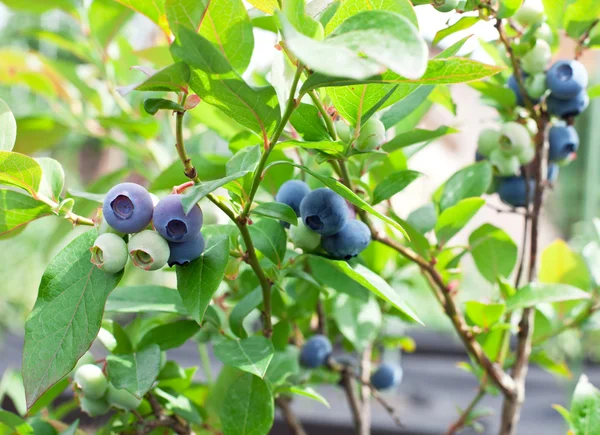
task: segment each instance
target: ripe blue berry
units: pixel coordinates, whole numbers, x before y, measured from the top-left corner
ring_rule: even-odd
[[[295,211],[297,216],[300,216],[300,205],[305,196],[311,191],[310,187],[303,181],[299,180],[289,180],[281,185],[276,195],[275,200],[278,202],[288,205]]]
[[[306,195],[300,205],[300,214],[305,225],[312,230],[322,235],[331,235],[336,233],[341,230],[348,220],[348,206],[344,199],[338,194],[327,188],[318,188]]]
[[[95,240],[94,244],[90,250],[92,254],[91,257],[91,262],[105,272],[114,274],[120,272],[126,265],[128,257],[127,247],[123,238],[113,233],[104,233]]]
[[[323,237],[321,244],[324,250],[333,257],[347,260],[358,255],[368,246],[371,241],[371,232],[367,225],[361,221],[355,220],[350,220],[338,233],[328,236]]]
[[[157,270],[163,267],[168,261],[170,254],[170,250],[167,241],[154,231],[146,230],[132,236],[128,244],[129,253],[133,263],[137,267],[149,271]]]
[[[572,126],[554,125],[549,132],[549,160],[552,162],[559,162],[564,160],[577,151],[579,144],[579,137],[576,129]]]
[[[205,240],[200,232],[193,238],[181,243],[169,242],[170,254],[168,264],[170,267],[176,264],[179,265],[184,265],[200,257],[205,248]]]
[[[203,223],[203,215],[199,206],[195,205],[189,213],[185,214],[181,200],[183,195],[173,194],[167,196],[159,201],[154,210],[153,224],[157,232],[169,242],[184,242],[193,238],[199,233]]]
[[[556,97],[554,94],[550,94],[546,100],[548,112],[553,115],[562,118],[567,118],[580,115],[589,105],[589,97],[586,91],[583,90],[573,98],[566,100]]]
[[[108,382],[104,374],[100,368],[93,364],[85,364],[78,368],[74,375],[74,379],[81,391],[83,395],[90,399],[98,399],[102,398],[107,390]]]
[[[534,195],[535,184],[534,180],[530,180],[529,189],[529,200],[526,202],[527,193],[525,176],[516,176],[514,177],[506,177],[499,180],[497,187],[497,191],[502,201],[507,204],[513,207],[525,207],[527,202],[531,203]]]
[[[330,341],[325,335],[315,335],[306,341],[301,351],[300,358],[300,362],[304,367],[311,368],[316,368],[325,364],[332,352],[332,346]]]
[[[402,378],[403,373],[401,367],[389,364],[390,363],[382,363],[375,372],[373,372],[370,378],[371,384],[378,390],[383,390],[391,388],[399,384]]]
[[[151,196],[146,189],[137,184],[128,182],[116,185],[108,192],[104,200],[103,207],[103,215],[108,224],[116,230],[125,233],[135,233],[144,230],[148,225],[152,219],[153,211],[153,204]]]
[[[587,71],[583,65],[578,60],[560,60],[553,64],[547,74],[547,85],[554,97],[567,100],[573,98],[578,94],[587,88],[589,79]]]

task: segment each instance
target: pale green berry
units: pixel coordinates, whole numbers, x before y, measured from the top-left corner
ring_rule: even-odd
[[[460,0],[432,0],[432,4],[437,11],[445,13],[456,9],[459,4]]]
[[[138,398],[128,391],[124,389],[118,389],[109,383],[107,395],[107,400],[111,406],[122,409],[127,410],[134,410],[138,408],[142,400],[141,398]]]
[[[353,130],[351,126],[344,121],[340,119],[334,123],[338,136],[341,141],[345,143],[349,143],[352,139],[353,135]]]
[[[105,219],[102,219],[102,220],[98,228],[98,234],[101,235],[107,233],[111,233],[119,235],[121,237],[122,237],[126,234],[116,230],[109,225]]]
[[[90,249],[91,253],[91,262],[104,272],[111,273],[117,273],[124,269],[127,262],[127,247],[123,238],[113,233],[104,233],[98,237]]]
[[[76,383],[81,390],[83,395],[91,399],[99,399],[104,396],[108,386],[108,382],[103,372],[98,366],[91,364],[85,364],[78,368],[74,375],[74,379]]]
[[[527,93],[532,99],[539,100],[545,94],[547,89],[546,80],[546,75],[543,73],[540,73],[533,75],[526,78],[524,84]]]
[[[79,368],[87,364],[95,364],[95,360],[96,361],[94,357],[90,351],[87,351],[78,361],[75,367],[72,372],[73,377],[74,375]]]
[[[80,397],[80,404],[83,411],[87,414],[92,417],[96,417],[101,416],[105,414],[109,411],[110,407],[107,401],[103,398],[98,399],[98,400],[87,397]]]
[[[321,235],[313,231],[306,226],[302,221],[303,220],[298,220],[298,225],[294,226],[294,225],[291,226],[289,232],[290,238],[292,242],[296,247],[305,251],[314,251],[320,245],[321,239]]]
[[[508,155],[503,153],[499,148],[491,153],[490,158],[491,163],[496,167],[500,175],[505,176],[510,176],[515,175],[518,171],[520,167],[520,163],[518,157],[513,155]]]
[[[529,74],[536,74],[544,72],[552,57],[550,45],[544,39],[538,39],[535,44],[521,59],[521,63],[523,70]]]
[[[519,163],[522,165],[526,165],[532,162],[535,156],[535,149],[533,145],[527,147],[525,147],[518,153],[517,158],[519,159]]]
[[[500,131],[501,136],[500,139],[500,148],[505,154],[514,155],[518,154],[522,149],[531,145],[531,137],[529,132],[526,127],[521,124],[514,122],[508,122],[503,125]]]
[[[156,232],[148,230],[145,230],[132,236],[127,247],[131,258],[135,266],[144,270],[151,271],[157,270],[166,265],[170,255],[170,250],[167,241]]]
[[[477,149],[480,154],[487,157],[489,156],[491,152],[499,147],[500,135],[500,131],[490,128],[486,128],[480,132],[478,140],[478,147]]]
[[[545,17],[543,4],[541,0],[526,0],[516,13],[514,17],[519,23],[525,26],[535,25],[541,23]]]
[[[551,45],[554,41],[554,35],[552,30],[550,26],[546,23],[542,23],[536,30],[534,36],[535,34],[536,39],[540,39],[544,40],[549,44]]]
[[[535,136],[538,132],[538,127],[537,123],[534,119],[530,118],[527,118],[525,125],[525,126],[530,134],[531,137]]]
[[[355,147],[360,151],[365,152],[374,150],[381,145],[385,138],[385,127],[382,122],[374,118],[369,118],[361,127],[359,136],[355,143]]]

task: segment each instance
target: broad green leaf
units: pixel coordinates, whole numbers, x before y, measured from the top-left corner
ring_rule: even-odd
[[[180,347],[189,339],[199,331],[200,327],[194,320],[181,320],[164,324],[155,327],[147,331],[140,340],[135,349],[142,349],[153,344],[157,344],[161,350],[166,350]]]
[[[13,152],[5,151],[0,151],[0,184],[15,186],[24,189],[33,196],[37,194],[42,177],[42,169],[38,163],[33,159],[25,155]]]
[[[588,93],[589,98],[592,99],[599,97],[600,97],[600,84],[596,85],[594,85],[589,87],[587,91]]]
[[[501,229],[490,224],[484,224],[473,232],[469,238],[470,251],[477,268],[484,278],[493,284],[500,277],[508,278],[515,267],[518,257],[518,246],[507,233]]]
[[[384,151],[391,152],[415,144],[434,140],[443,136],[459,132],[457,129],[446,126],[440,126],[436,130],[416,129],[402,133],[398,135],[382,146]]]
[[[596,435],[600,424],[600,391],[590,383],[586,375],[581,375],[574,392],[571,404],[571,416],[570,420],[576,435]]]
[[[331,19],[330,19],[325,28],[325,34],[328,35],[333,32],[336,28],[353,15],[363,11],[376,10],[383,10],[400,14],[406,18],[416,27],[418,27],[417,17],[411,3],[407,0],[375,0],[371,1],[353,0],[344,0],[341,4]]]
[[[411,114],[421,105],[428,100],[428,97],[434,89],[434,86],[419,86],[417,89],[402,98],[383,114],[380,120],[388,130],[402,120],[409,116]]]
[[[273,425],[274,417],[274,405],[273,398],[266,383],[260,378],[249,373],[245,373],[235,380],[226,393],[225,398],[219,413],[224,435],[260,435],[267,434]]]
[[[247,2],[259,10],[268,14],[273,14],[279,7],[277,0],[250,0]]]
[[[156,312],[175,313],[185,315],[189,314],[186,309],[177,290],[156,285],[134,285],[136,286],[119,287],[114,290],[108,298],[105,308],[106,312],[129,313]]]
[[[195,404],[188,398],[182,394],[175,396],[159,388],[153,389],[157,396],[158,396],[166,401],[166,409],[181,417],[185,420],[199,426],[203,424],[203,420],[199,410]]]
[[[469,86],[478,91],[481,95],[483,100],[490,105],[501,110],[512,110],[516,104],[516,96],[510,89],[502,84],[498,84],[490,81],[469,82]]]
[[[275,202],[271,202],[269,203],[263,203],[252,209],[251,213],[256,215],[274,218],[293,225],[297,225],[299,221],[295,212],[291,207],[286,204]]]
[[[291,115],[290,122],[299,135],[306,141],[316,141],[329,140],[330,137],[322,117],[316,107],[312,105],[304,103],[301,103]]]
[[[497,13],[498,18],[508,18],[514,15],[521,6],[524,0],[501,0],[499,3],[498,15]]]
[[[185,191],[182,200],[184,211],[187,213],[203,198],[210,193],[230,182],[239,179],[248,173],[248,171],[237,172],[223,178],[207,182],[203,182],[196,184]]]
[[[110,381],[116,388],[126,390],[139,398],[143,397],[152,387],[160,371],[161,350],[157,344],[152,344],[139,350],[132,354],[112,355],[108,355],[106,359],[108,367],[108,373]]]
[[[306,149],[312,149],[317,150],[323,152],[327,154],[340,156],[345,147],[344,143],[340,141],[325,140],[317,141],[307,141],[289,140],[282,142],[277,145],[283,149],[290,147],[300,147]]]
[[[449,26],[445,27],[437,32],[432,42],[432,44],[436,45],[445,38],[455,33],[469,28],[479,22],[480,18],[477,16],[466,16],[461,18],[453,24]]]
[[[112,320],[106,319],[102,321],[102,326],[99,332],[97,339],[109,352],[116,355],[119,354],[129,354],[133,353],[134,349],[128,334],[120,324]]]
[[[172,33],[177,36],[179,32],[179,27],[184,27],[197,32],[203,19],[205,13],[207,9],[209,1],[207,0],[190,1],[178,0],[165,0],[165,10],[167,19]]]
[[[26,323],[22,370],[28,406],[30,408],[42,394],[71,371],[81,356],[88,350],[100,329],[105,302],[110,292],[116,287],[123,273],[107,274],[92,264],[90,248],[98,234],[93,229],[78,237],[59,253],[48,266],[42,278],[36,303]]]
[[[501,320],[506,308],[505,303],[492,303],[488,304],[477,301],[469,301],[465,303],[465,311],[470,320],[476,325],[486,329],[495,324]]]
[[[24,2],[20,0],[2,0],[2,3],[8,7],[15,10],[20,10],[39,14],[47,12],[54,9],[60,9],[71,14],[76,14],[76,2],[72,0],[55,0],[33,1],[28,1]]]
[[[167,99],[161,98],[149,98],[144,101],[143,106],[145,111],[149,114],[154,115],[160,110],[165,110],[178,111],[183,112],[185,109],[179,104]]]
[[[549,355],[546,351],[541,350],[539,351],[533,352],[530,358],[530,362],[539,365],[543,369],[552,374],[558,376],[568,379],[572,378],[572,373],[569,368],[565,360],[557,360]]]
[[[243,148],[234,154],[234,156],[226,163],[226,173],[229,175],[239,172],[249,173],[254,171],[260,160],[261,156],[261,149],[260,144]]]
[[[156,72],[144,81],[141,83],[122,88],[119,89],[119,92],[124,95],[133,90],[140,91],[182,92],[186,92],[188,82],[190,79],[190,68],[183,62],[177,62],[157,72]]]
[[[440,210],[442,211],[456,204],[463,199],[480,196],[487,191],[492,181],[492,166],[487,162],[481,162],[465,167],[454,174],[434,193],[434,199],[439,205]]]
[[[590,274],[584,260],[579,254],[574,252],[565,241],[558,239],[544,249],[541,255],[541,264],[539,274],[539,280],[544,283],[558,283],[571,285],[586,290],[590,288]]]
[[[592,284],[596,287],[600,286],[600,245],[596,241],[592,241],[585,246],[582,252],[582,255],[588,268]]]
[[[0,238],[11,233],[15,234],[24,229],[26,225],[32,221],[45,216],[51,215],[53,210],[47,205],[37,201],[25,194],[11,190],[0,189]]]
[[[306,397],[314,400],[324,405],[328,408],[331,408],[330,404],[323,396],[310,386],[302,385],[290,385],[290,386],[279,388],[278,391],[279,392],[294,394]]]
[[[433,59],[429,60],[425,74],[421,77],[416,79],[410,79],[399,75],[389,71],[380,75],[358,79],[348,78],[343,75],[337,77],[333,77],[322,74],[312,74],[309,79],[304,82],[300,92],[303,94],[311,90],[323,87],[350,86],[360,84],[421,84],[428,85],[465,83],[482,79],[499,73],[505,68],[485,64],[465,58],[451,58],[447,59]]]
[[[69,127],[56,120],[51,117],[43,115],[38,116],[32,115],[33,116],[20,117],[16,120],[18,133],[14,147],[15,151],[26,154],[32,153],[39,150],[50,148],[59,143],[70,131]]]
[[[583,36],[588,29],[597,24],[596,21],[600,16],[600,3],[594,0],[579,0],[575,2],[569,2],[564,17],[565,27],[569,36],[573,38],[579,38]]]
[[[435,232],[439,246],[443,246],[451,239],[470,221],[485,203],[485,200],[480,198],[468,198],[462,200],[456,204],[446,209],[440,214],[435,227]]]
[[[296,167],[308,173],[319,180],[325,185],[343,197],[351,203],[361,209],[377,217],[395,228],[408,238],[407,234],[401,224],[384,215],[379,212],[349,189],[345,185],[330,177],[315,172],[304,166],[287,161],[278,161],[268,166],[267,169],[276,165],[284,164]]]
[[[568,301],[571,300],[584,300],[590,298],[590,294],[578,288],[563,284],[545,284],[534,282],[518,290],[515,295],[507,299],[506,303],[508,311],[513,311],[520,308],[533,307],[541,303]]]
[[[255,375],[261,378],[264,377],[270,362],[274,354],[274,349],[270,340],[261,336],[254,336],[242,339],[228,339],[224,338],[217,341],[214,346],[214,351],[215,355],[220,361],[229,366],[235,367],[241,370]]]
[[[8,105],[4,101],[0,99],[0,151],[12,151],[15,143],[17,130],[16,120]]]
[[[570,3],[568,0],[542,0],[548,24],[554,29],[557,30],[562,29],[567,5]]]
[[[61,164],[57,161],[48,157],[35,158],[42,170],[42,176],[38,192],[40,194],[58,201],[64,188],[65,178],[65,174]]]
[[[317,256],[309,256],[309,262],[310,272],[313,278],[317,280],[321,285],[331,287],[340,293],[344,293],[350,296],[354,299],[358,299],[363,303],[367,303],[369,298],[369,290],[348,276],[325,258]]]
[[[208,306],[211,302],[213,295],[218,288],[223,279],[229,256],[229,238],[226,236],[217,236],[208,239],[205,251],[201,257],[184,266],[177,266],[177,286],[184,305],[194,320],[200,324],[203,320],[204,314]]]
[[[437,213],[435,207],[433,203],[428,203],[410,213],[407,219],[408,224],[412,226],[415,230],[422,234],[424,234],[434,229],[438,218]]]
[[[295,346],[288,345],[283,351],[276,351],[267,370],[265,378],[264,377],[271,389],[285,382],[288,377],[298,374],[300,372],[299,361],[299,349]]]
[[[383,181],[377,185],[373,193],[373,204],[377,204],[392,197],[403,190],[415,180],[423,174],[416,171],[408,170],[405,170],[393,173]]]
[[[382,315],[379,305],[373,297],[369,297],[368,302],[353,298],[344,293],[340,293],[335,297],[333,307],[333,316],[341,333],[354,347],[359,352],[363,351],[366,347],[372,343],[379,333],[382,323]]]
[[[189,83],[191,88],[206,102],[216,107],[238,123],[261,135],[264,143],[268,142],[270,134],[274,132],[281,115],[275,90],[270,86],[255,89],[250,87],[235,71],[221,52],[209,41],[203,37],[187,29],[182,29],[178,38],[171,47],[171,51],[174,57],[181,59],[191,66],[192,71]]]
[[[335,77],[347,77],[355,79],[365,79],[387,69],[397,74],[413,79],[419,79],[426,71],[428,50],[425,42],[414,25],[406,18],[396,13],[378,10],[361,12],[350,17],[323,41],[316,41],[300,33],[281,15],[282,30],[287,47],[295,56],[315,72]],[[403,53],[402,58],[398,57],[399,52]]]
[[[119,31],[129,20],[133,15],[133,10],[126,7],[113,0],[94,0],[90,6],[88,17],[90,29],[90,36],[98,42],[104,52],[110,43],[119,32]]]
[[[565,408],[562,406],[557,404],[553,404],[552,407],[555,410],[562,416],[565,422],[569,428],[572,427],[571,416],[570,411]]]
[[[144,15],[157,25],[168,37],[170,33],[165,10],[165,0],[115,0],[138,13]]]
[[[24,420],[19,416],[8,411],[0,409],[0,429],[3,434],[4,432],[4,426],[8,427],[9,431],[6,434],[27,435],[33,435],[34,431],[32,427]]]
[[[244,319],[255,309],[262,303],[262,293],[260,288],[256,288],[256,289],[245,295],[234,307],[230,314],[229,321],[232,332],[237,336],[241,338],[246,338],[248,335],[243,324]]]
[[[286,243],[287,239],[285,231],[279,222],[271,219],[263,219],[247,227],[251,235],[255,248],[258,250],[281,269],[284,259],[286,250]]]
[[[321,23],[310,16],[306,12],[305,0],[286,0],[283,4],[283,12],[291,25],[298,29],[303,34],[311,38],[319,40],[319,39],[323,39],[324,32]]]

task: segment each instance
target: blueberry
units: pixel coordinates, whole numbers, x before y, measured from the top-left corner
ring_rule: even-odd
[[[509,177],[501,178],[498,183],[497,190],[501,200],[505,203],[513,207],[526,207],[526,179],[522,176],[515,176],[513,177]],[[529,186],[529,202],[530,204],[534,196],[535,182],[531,178]]]
[[[555,163],[551,163],[548,165],[547,174],[547,179],[550,183],[554,183],[558,179],[559,171],[559,165]]]
[[[325,335],[314,335],[308,340],[307,340],[302,349],[300,355],[300,362],[304,367],[311,368],[316,368],[325,364],[332,352],[332,346],[330,341]]]
[[[477,152],[483,156],[488,157],[491,153],[493,151],[499,147],[500,137],[499,131],[490,128],[486,128],[481,131],[479,135]]]
[[[90,249],[91,253],[91,262],[105,272],[114,274],[120,272],[126,265],[128,257],[127,247],[125,242],[122,237],[112,233],[104,233],[95,240],[94,245]]]
[[[521,166],[526,165],[532,162],[535,156],[535,147],[532,145],[522,149],[518,154],[517,157]]]
[[[141,402],[141,398],[138,398],[128,391],[124,389],[118,389],[111,384],[109,384],[108,388],[107,397],[108,403],[112,406],[129,411],[134,410],[138,408]]]
[[[575,97],[587,88],[589,79],[587,71],[582,63],[576,60],[561,60],[554,63],[547,73],[547,85],[554,97],[557,98],[567,100]]]
[[[532,100],[533,104],[537,104],[547,91],[546,78],[545,74],[539,73],[530,76],[526,78],[524,84],[527,94]]]
[[[341,119],[335,121],[335,125],[336,131],[340,140],[345,143],[349,143],[352,139],[353,135],[353,130],[351,126]]]
[[[523,149],[523,148],[531,146],[532,141],[528,129],[522,124],[515,122],[507,122],[500,128],[500,149],[507,154],[516,155],[520,153]]]
[[[323,237],[321,244],[324,250],[333,257],[346,260],[356,256],[366,248],[371,241],[371,232],[368,226],[361,221],[355,220],[350,220],[338,233]]]
[[[526,0],[513,17],[521,24],[525,26],[535,25],[541,23],[544,19],[544,8],[542,2],[538,0]]]
[[[299,180],[289,180],[281,185],[275,197],[276,201],[290,206],[295,212],[297,216],[300,216],[300,205],[305,196],[311,191],[310,187],[303,181]]]
[[[529,51],[522,56],[521,60],[521,64],[524,71],[529,74],[536,74],[544,72],[552,56],[550,45],[544,39],[539,39]]]
[[[305,225],[312,230],[322,235],[331,235],[336,233],[341,230],[348,220],[348,207],[346,201],[338,194],[327,188],[318,188],[305,196],[300,205],[300,214]]]
[[[490,160],[493,165],[498,171],[499,174],[503,176],[508,176],[515,175],[519,170],[520,166],[520,162],[518,156],[506,154],[506,153],[499,149],[492,152],[490,156]]]
[[[159,269],[166,265],[170,255],[170,250],[167,241],[154,231],[146,230],[132,236],[128,244],[129,254],[135,266],[144,270],[151,271]]]
[[[449,12],[457,8],[458,4],[459,4],[459,0],[435,0],[431,3],[437,11],[444,13]]]
[[[478,162],[487,160],[487,157],[482,154],[477,150],[475,154],[475,162]]]
[[[313,251],[318,248],[321,242],[321,236],[304,225],[304,223],[300,220],[296,226],[291,226],[289,233],[290,239],[296,247],[305,251]]]
[[[366,152],[371,151],[379,147],[385,139],[385,127],[382,122],[375,118],[370,118],[361,126],[359,135],[355,143],[356,149],[362,152]]]
[[[576,129],[572,126],[555,125],[550,129],[548,139],[549,137],[549,160],[552,162],[559,162],[564,160],[577,151],[579,144],[579,137]]]
[[[516,99],[516,104],[519,106],[524,107],[525,103],[523,95],[519,87],[516,77],[512,74],[507,83],[508,88],[512,90],[515,95]],[[534,97],[528,93],[528,95],[532,104],[537,105],[540,101],[539,99]],[[524,85],[525,84],[529,76],[525,73],[523,76]]]
[[[538,39],[542,39],[551,44],[554,42],[554,35],[552,30],[550,26],[546,23],[542,23],[536,30],[534,34],[537,40]]]
[[[97,366],[93,364],[85,364],[78,368],[74,375],[74,379],[81,391],[83,395],[90,399],[98,399],[102,398],[107,390],[108,382],[102,370]]]
[[[80,404],[83,411],[87,414],[92,417],[97,417],[106,414],[110,410],[110,406],[107,401],[103,398],[97,399],[92,399],[88,397],[80,397]]]
[[[181,200],[183,195],[173,194],[167,196],[159,201],[154,210],[153,224],[157,232],[169,242],[184,242],[193,238],[199,233],[203,223],[203,215],[199,206],[195,205],[189,213],[185,214]]]
[[[378,390],[383,390],[391,388],[399,384],[402,378],[403,373],[401,367],[389,364],[390,363],[382,363],[375,372],[373,372],[370,378],[370,381],[374,388]]]
[[[546,100],[547,107],[550,114],[561,118],[567,118],[580,115],[589,105],[589,97],[585,89],[583,90],[573,98],[568,100],[565,100],[557,97],[553,94],[550,94]]]
[[[153,210],[153,204],[152,199],[148,191],[138,184],[126,182],[116,185],[108,192],[104,200],[103,207],[103,215],[108,224],[116,230],[125,233],[135,233],[144,230],[152,220]]]
[[[199,231],[196,237],[181,243],[173,242],[169,242],[170,254],[168,264],[170,267],[176,264],[179,265],[184,265],[200,257],[205,248],[205,239]]]

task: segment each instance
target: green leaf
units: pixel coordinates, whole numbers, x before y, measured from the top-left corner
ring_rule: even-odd
[[[88,17],[90,30],[90,36],[95,39],[104,52],[107,49],[109,44],[133,15],[133,10],[127,8],[113,0],[94,0],[90,6]]]
[[[319,21],[316,20],[310,16],[305,12],[306,9],[305,0],[287,0],[286,2],[282,2],[283,12],[290,23],[303,34],[314,39],[323,39],[323,28]]]
[[[38,163],[33,159],[25,155],[13,152],[5,151],[0,151],[0,184],[15,186],[24,189],[33,196],[37,194],[42,177],[42,169]]]
[[[500,4],[498,11],[498,15],[497,13],[498,18],[508,18],[514,15],[521,6],[524,0],[502,0],[498,3]]]
[[[191,1],[173,0],[165,0],[165,9],[166,15],[170,28],[174,35],[178,35],[180,27],[184,27],[197,32],[203,19],[204,15],[207,10],[208,4],[208,0]]]
[[[155,115],[159,110],[169,110],[183,112],[185,109],[181,105],[170,100],[165,99],[161,98],[148,98],[144,100],[143,105],[144,109],[147,113],[151,115]]]
[[[334,31],[338,26],[352,16],[362,11],[375,10],[383,10],[400,14],[406,18],[416,27],[418,27],[417,17],[412,5],[408,0],[374,0],[366,2],[359,0],[344,0],[340,5],[336,12],[326,25],[324,34],[328,35]]]
[[[26,225],[32,221],[52,214],[51,208],[47,205],[37,201],[25,194],[11,190],[0,189],[0,238],[11,233],[15,234],[24,229]]]
[[[38,193],[58,201],[64,188],[65,178],[64,170],[59,162],[49,157],[41,157],[36,159],[42,170],[42,177],[39,188]]]
[[[410,213],[407,219],[408,224],[412,226],[415,230],[422,234],[424,234],[434,229],[437,222],[437,213],[435,207],[433,203],[427,203]]]
[[[161,350],[166,350],[182,346],[185,342],[193,336],[199,331],[200,327],[194,320],[182,320],[160,325],[153,328],[146,332],[140,340],[135,349],[142,349],[152,344],[157,344]]]
[[[331,408],[330,404],[323,396],[310,386],[302,385],[292,385],[287,387],[279,388],[277,392],[294,394],[309,398],[314,400],[324,405],[328,408]]]
[[[116,287],[123,273],[107,274],[92,264],[90,249],[98,233],[93,230],[78,237],[59,253],[48,266],[42,278],[36,303],[26,323],[22,368],[28,408],[48,389],[71,371],[81,356],[88,350],[100,329],[105,302],[110,292]]]
[[[471,27],[480,21],[480,18],[477,16],[466,16],[462,17],[452,25],[445,27],[437,32],[432,42],[432,44],[436,45],[445,38],[457,32],[465,30]]]
[[[239,179],[248,173],[248,171],[237,172],[220,179],[198,183],[186,190],[182,198],[182,204],[186,213],[188,213],[200,200],[220,187],[232,181]]]
[[[568,379],[572,378],[572,374],[565,360],[557,361],[552,357],[545,352],[544,350],[533,352],[530,358],[530,362],[535,363],[548,372],[555,375]]]
[[[255,309],[262,303],[262,293],[260,288],[256,288],[256,289],[245,295],[234,307],[230,314],[229,321],[232,332],[237,336],[241,338],[246,338],[248,335],[243,325],[244,319]]]
[[[589,28],[595,24],[595,20],[600,16],[600,3],[594,0],[579,0],[575,2],[569,2],[564,17],[565,27],[569,36],[573,38],[581,38]]]
[[[0,99],[0,151],[12,151],[15,143],[17,130],[16,121],[12,112],[4,100]]]
[[[383,151],[392,152],[410,145],[434,140],[443,136],[460,132],[457,129],[446,126],[441,126],[435,130],[415,129],[407,132],[401,133],[388,142],[383,145]]]
[[[32,153],[44,149],[48,149],[59,143],[70,131],[69,127],[48,116],[33,116],[21,117],[16,120],[18,133],[14,147],[15,151],[23,153]]]
[[[438,190],[434,195],[434,199],[438,202],[441,211],[453,206],[463,199],[480,196],[487,191],[492,181],[492,166],[487,162],[480,162],[466,167],[460,170],[450,177]]]
[[[273,425],[274,417],[274,407],[273,398],[266,383],[260,378],[249,373],[245,373],[235,380],[228,390],[219,413],[224,435],[260,435],[267,434]]]
[[[71,0],[55,0],[33,1],[24,2],[20,0],[2,0],[2,3],[11,9],[25,11],[39,14],[47,12],[54,9],[60,9],[71,14],[76,14],[76,9],[75,2]]]
[[[586,290],[590,288],[590,274],[583,258],[579,254],[574,252],[565,241],[558,239],[544,249],[541,255],[541,264],[539,274],[539,280],[544,283],[558,283],[571,285]]]
[[[569,2],[568,0],[542,0],[548,24],[554,29],[557,30],[562,29],[565,15],[566,8]]]
[[[208,239],[205,251],[201,257],[186,265],[176,267],[177,277],[177,287],[184,305],[194,320],[200,324],[203,320],[204,314],[208,306],[211,302],[213,294],[215,293],[223,279],[229,256],[229,238],[226,236],[217,236]]]
[[[403,190],[415,180],[422,175],[420,172],[409,170],[403,170],[392,174],[382,182],[378,184],[373,193],[373,204],[377,204],[392,197]]]
[[[597,429],[600,428],[600,391],[591,384],[586,375],[581,375],[574,392],[571,404],[571,423],[576,434],[579,435],[593,435],[597,434]]]
[[[359,352],[363,351],[367,346],[371,344],[378,334],[382,325],[382,316],[380,308],[374,297],[370,297],[366,303],[361,300],[353,298],[345,294],[341,293],[336,296],[333,305],[333,316],[341,333],[354,347]]]
[[[293,112],[290,118],[290,122],[299,135],[306,141],[317,141],[329,140],[330,137],[322,117],[316,107],[312,105],[304,103],[301,103]]]
[[[187,84],[190,78],[190,68],[183,62],[177,62],[155,73],[143,82],[135,85],[120,89],[121,94],[127,94],[130,90],[143,91],[179,92],[183,92],[187,91]]]
[[[185,307],[177,290],[156,285],[138,285],[134,286],[119,287],[114,290],[108,298],[105,308],[107,312],[127,313],[156,312],[174,313],[186,315],[189,313]]]
[[[477,268],[483,277],[493,284],[500,277],[508,278],[515,267],[518,257],[518,246],[507,233],[501,229],[490,224],[484,224],[473,232],[469,238],[470,251]]]
[[[277,10],[279,7],[277,0],[251,0],[247,2],[259,10],[268,14],[273,14],[275,10]]]
[[[190,65],[192,71],[189,83],[191,87],[203,100],[219,109],[238,123],[261,135],[264,143],[268,143],[269,135],[273,133],[281,117],[277,98],[274,88],[270,86],[254,89],[247,85],[213,44],[201,36],[186,29],[182,29],[178,38],[171,47],[171,51],[174,57],[181,59]]]
[[[299,351],[296,346],[288,345],[284,351],[276,351],[267,370],[265,378],[271,389],[285,382],[288,377],[300,373],[299,360]]]
[[[106,359],[108,367],[108,372],[110,381],[117,389],[124,389],[141,399],[152,387],[160,371],[161,349],[154,343],[131,354],[117,355],[108,355]]]
[[[261,336],[255,336],[242,339],[228,339],[224,338],[217,341],[214,346],[214,352],[216,357],[225,364],[255,375],[261,378],[264,377],[270,362],[274,354],[274,349],[270,340]]]
[[[3,425],[9,428],[8,434],[27,435],[33,435],[34,431],[32,427],[24,420],[19,416],[10,412],[0,409],[0,429],[4,434]]]
[[[199,426],[203,424],[202,416],[194,403],[190,399],[183,395],[174,396],[159,388],[154,389],[155,394],[166,401],[166,409],[183,418],[183,419]]]
[[[251,214],[268,217],[286,222],[292,225],[298,225],[298,220],[297,216],[295,212],[291,207],[286,204],[275,202],[269,202],[260,204],[256,207],[251,210]]]
[[[572,286],[561,284],[546,284],[534,282],[518,290],[515,295],[507,299],[506,303],[508,311],[513,311],[520,308],[533,307],[541,303],[568,301],[571,300],[581,300],[590,299],[590,294]]]
[[[340,293],[344,293],[350,296],[354,299],[358,299],[364,303],[368,302],[369,296],[369,290],[348,276],[342,271],[338,269],[335,265],[330,263],[328,259],[317,256],[309,256],[309,264],[312,277],[317,280],[319,284],[333,288]]]
[[[261,149],[260,145],[256,145],[243,148],[236,152],[226,164],[226,172],[228,175],[240,172],[250,173],[254,171],[260,160],[261,156]]]
[[[247,227],[257,250],[258,250],[276,265],[281,268],[285,257],[287,237],[285,231],[279,222],[271,219],[263,219]]]
[[[321,151],[327,154],[338,156],[342,153],[345,147],[344,143],[340,141],[325,140],[317,141],[308,141],[289,140],[281,143],[277,146],[283,148],[290,147],[300,147],[306,149],[312,149]]]
[[[588,93],[589,98],[592,99],[599,97],[600,97],[600,84],[596,84],[598,85],[593,85],[589,87],[587,91]]]
[[[443,246],[468,223],[485,203],[485,200],[480,198],[468,198],[462,200],[456,204],[444,210],[439,217],[435,229],[437,239],[440,246]]]
[[[169,29],[165,11],[165,0],[115,0],[128,7],[134,11],[144,15],[161,28],[164,33],[169,37]]]
[[[410,115],[421,105],[428,100],[428,97],[434,89],[434,86],[419,86],[417,89],[402,98],[383,114],[380,120],[384,125],[388,129],[396,125],[396,124]]]
[[[336,77],[349,77],[355,79],[365,79],[378,73],[387,68],[396,73],[414,79],[421,77],[425,72],[427,64],[427,45],[415,26],[406,18],[396,13],[378,10],[361,12],[348,18],[324,41],[316,41],[298,32],[281,14],[282,30],[287,48],[300,60],[315,72]],[[402,60],[397,56],[399,52],[403,53]]]
[[[486,329],[499,322],[504,314],[506,307],[504,303],[492,303],[488,304],[477,301],[469,301],[465,303],[466,313],[470,320],[476,325]]]

